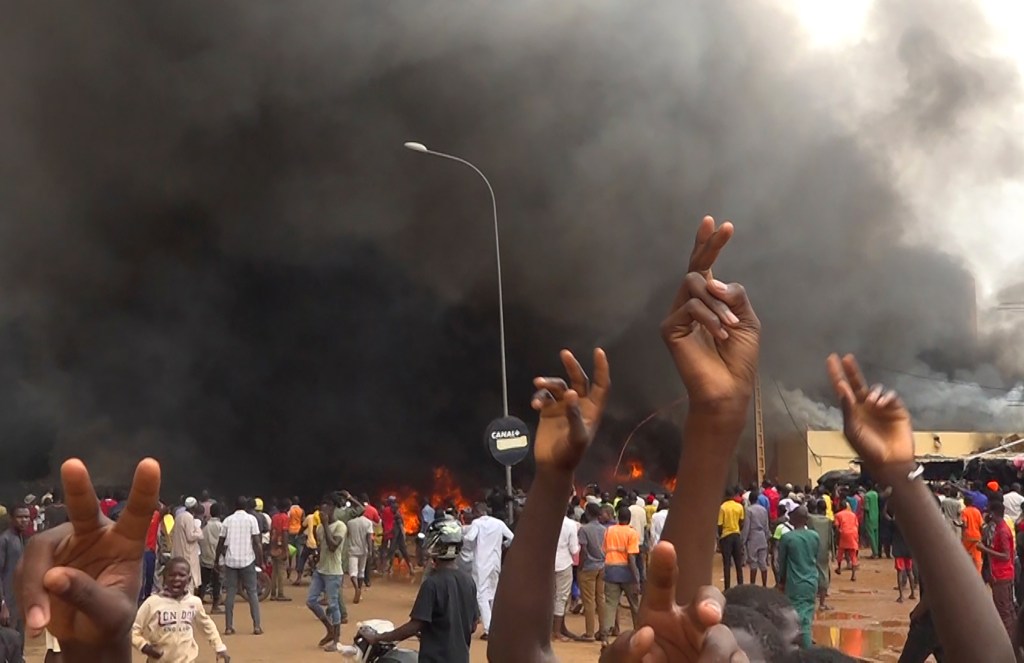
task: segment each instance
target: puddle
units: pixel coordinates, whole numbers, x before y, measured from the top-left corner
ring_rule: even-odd
[[[838,627],[825,625],[814,625],[812,633],[815,644],[831,647],[837,649],[851,657],[861,657],[874,656],[886,651],[899,651],[905,643],[906,637],[905,632],[867,629]]]
[[[832,610],[833,611],[824,611],[818,610],[816,619],[835,621],[858,620],[866,620],[870,618],[862,614],[856,613]]]

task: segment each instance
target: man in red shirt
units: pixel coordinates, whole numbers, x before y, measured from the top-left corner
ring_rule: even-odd
[[[397,499],[393,496],[389,496],[386,503],[381,510],[380,513],[382,528],[382,542],[379,561],[379,571],[383,572],[387,565],[387,554],[391,549],[394,532],[395,513],[397,510]]]
[[[771,482],[766,479],[762,485],[765,489],[761,491],[768,500],[768,516],[773,524],[779,517],[779,501],[781,497]]]
[[[140,606],[153,592],[154,577],[158,544],[158,532],[162,519],[160,509],[164,506],[160,503],[154,512],[147,533],[144,553],[143,580],[138,601]]]
[[[291,507],[290,500],[284,499],[278,505],[278,512],[271,518],[270,537],[270,550],[272,566],[271,587],[271,601],[290,601],[291,599],[285,596],[284,589],[287,579],[287,573],[289,557],[289,511]]]
[[[1013,557],[1014,548],[1012,534],[1005,520],[1005,507],[1001,500],[990,500],[987,513],[990,522],[994,523],[994,532],[991,548],[979,542],[978,547],[983,551],[989,554],[992,595],[995,606],[1011,639],[1014,634],[1016,617],[1015,613],[1013,593],[1015,575]]]

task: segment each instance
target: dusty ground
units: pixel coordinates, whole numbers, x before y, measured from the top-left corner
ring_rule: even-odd
[[[895,572],[890,560],[871,561],[863,559],[857,582],[850,582],[848,572],[839,578],[833,577],[830,603],[835,611],[818,614],[814,634],[816,643],[837,647],[850,655],[872,661],[896,662],[906,633],[909,613],[915,602],[895,603]],[[233,661],[240,663],[308,662],[333,656],[316,649],[315,644],[323,634],[323,629],[304,606],[305,588],[289,588],[293,603],[261,603],[265,636],[251,636],[251,624],[246,603],[236,604],[236,628],[240,633],[226,639]],[[347,591],[350,624],[344,627],[343,636],[351,641],[355,623],[361,619],[384,618],[400,624],[406,620],[418,586],[404,576],[390,581],[377,581],[359,605],[351,605],[352,588]],[[598,660],[599,645],[590,643],[559,643],[554,646],[563,663],[594,663]],[[30,663],[42,663],[42,640],[30,644],[26,659]],[[486,661],[485,642],[474,638],[471,661]],[[577,633],[583,632],[583,617],[569,615],[569,627]],[[215,660],[203,642],[203,662]],[[716,583],[721,586],[720,561],[716,560]],[[223,615],[215,615],[218,627],[223,628]],[[136,660],[145,661],[141,654]]]

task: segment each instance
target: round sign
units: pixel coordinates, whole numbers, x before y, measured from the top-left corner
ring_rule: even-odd
[[[503,417],[494,420],[488,425],[485,435],[487,445],[494,459],[500,463],[510,467],[520,462],[528,455],[530,442],[528,428],[523,421],[515,417]]]

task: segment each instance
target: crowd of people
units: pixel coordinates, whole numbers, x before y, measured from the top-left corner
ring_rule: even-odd
[[[594,484],[576,496],[572,479],[598,428],[611,391],[611,369],[604,351],[594,350],[592,380],[569,350],[560,353],[567,378],[537,377],[531,404],[539,416],[533,447],[535,473],[512,532],[491,504],[477,504],[470,516],[424,503],[417,558],[427,564],[408,622],[387,632],[360,630],[359,637],[370,644],[419,637],[418,661],[468,663],[473,633],[487,640],[487,659],[499,663],[548,663],[556,659],[552,641],[602,640],[602,663],[676,663],[849,661],[850,657],[812,642],[811,623],[827,605],[830,577],[847,569],[855,583],[860,550],[894,557],[901,601],[906,586],[916,603],[901,661],[1010,662],[1021,649],[1014,595],[1014,534],[1023,500],[1018,487],[948,485],[932,491],[916,461],[910,416],[897,393],[866,382],[853,356],[830,356],[825,365],[842,410],[846,435],[875,484],[815,488],[772,484],[723,490],[747,418],[758,362],[761,325],[742,285],[716,280],[711,267],[734,231],[706,216],[699,227],[689,267],[660,332],[690,400],[675,483],[685,494],[685,507],[672,508],[666,495],[640,495],[622,488],[607,496]],[[73,458],[62,465],[64,523],[32,522],[39,516],[21,505],[11,511],[11,525],[1,540],[5,621],[31,636],[47,631],[67,662],[130,662],[133,647],[155,661],[195,661],[198,652],[195,629],[201,629],[221,660],[228,660],[227,648],[202,601],[209,593],[212,612],[224,609],[225,637],[236,633],[233,606],[239,589],[249,604],[254,636],[263,634],[257,583],[260,568],[269,567],[271,599],[287,601],[287,588],[312,568],[305,604],[326,629],[319,646],[335,652],[353,633],[344,636],[346,576],[357,603],[372,580],[371,568],[386,574],[398,559],[411,568],[400,510],[394,498],[375,505],[346,491],[330,491],[307,513],[294,498],[266,505],[256,498],[238,497],[230,511],[205,493],[160,507],[160,465],[150,458],[139,463],[129,495],[98,500],[84,464]],[[723,557],[726,593],[712,586],[715,550]],[[586,632],[577,636],[566,627],[565,614],[582,610]],[[624,599],[630,624],[619,623]],[[55,491],[48,507],[61,503]]]

